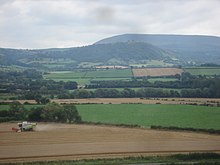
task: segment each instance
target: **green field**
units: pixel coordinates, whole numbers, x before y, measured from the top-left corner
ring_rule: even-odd
[[[165,82],[170,81],[178,81],[178,79],[174,78],[150,78],[146,80],[150,81],[148,82],[154,83],[156,81],[161,81]]]
[[[51,72],[48,74],[44,74],[44,78],[47,79],[67,79],[80,78],[84,78],[87,72],[85,71],[60,71],[58,72]]]
[[[49,74],[45,74],[44,77],[47,79],[62,79],[79,78],[124,78],[131,77],[132,75],[131,69],[110,69],[106,70],[81,70],[69,71],[51,72]]]
[[[151,125],[162,126],[167,126],[165,127],[174,126],[184,128],[190,128],[213,129],[220,129],[220,107],[207,107],[203,106],[181,105],[155,105],[133,104],[123,104],[115,105],[111,104],[107,105],[97,104],[95,105],[77,105],[77,108],[83,120],[83,121],[98,122],[110,124],[129,124],[133,125],[137,124],[146,127],[150,127]]]
[[[196,68],[184,68],[184,71],[187,72],[188,72],[193,75],[205,75],[209,76],[216,75],[220,75],[220,68],[215,68],[209,67],[211,68],[197,67],[199,68],[194,67]]]
[[[138,125],[149,128],[151,125],[162,126],[167,127],[172,126],[184,128],[192,128],[209,129],[213,129],[220,130],[220,107],[195,106],[191,105],[166,105],[162,104],[158,105],[134,104],[85,104],[83,105],[76,105],[77,108],[81,116],[83,121],[92,122],[97,122],[109,124],[119,124]],[[9,110],[9,105],[0,105],[0,110]],[[37,106],[43,106],[41,105],[25,105],[25,109],[30,109]]]
[[[162,67],[172,66],[174,64],[167,63],[161,60],[145,60],[144,62],[143,60],[141,64],[134,63],[136,64],[130,64],[130,66],[139,67],[144,67],[142,66],[146,67],[149,67],[154,66],[155,68],[155,66],[159,67],[157,66]]]
[[[131,69],[110,69],[106,70],[102,70],[90,71],[87,72],[86,77],[97,78],[127,78],[132,76],[132,74]]]
[[[79,85],[83,85],[87,84],[92,80],[107,80],[105,81],[112,80],[129,80],[132,76],[132,74],[131,69],[110,69],[106,70],[81,70],[69,71],[51,72],[47,74],[44,74],[44,78],[47,79],[51,79],[57,81],[76,81]]]
[[[12,98],[16,98],[17,96],[15,94],[5,93],[0,93],[0,99],[2,100],[6,100]]]

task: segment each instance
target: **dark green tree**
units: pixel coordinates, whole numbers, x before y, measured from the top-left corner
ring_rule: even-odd
[[[77,122],[81,122],[81,118],[75,106],[73,105],[65,105],[64,107],[64,111],[66,115],[67,122],[72,123]]]
[[[27,117],[27,112],[24,107],[20,102],[16,101],[11,104],[10,105],[9,110],[10,114],[8,114],[12,117],[14,117],[18,120],[23,120],[27,119],[28,115]]]
[[[43,107],[36,107],[34,108],[33,108],[29,111],[28,118],[30,121],[42,121],[43,119],[43,115],[42,117],[43,111]]]

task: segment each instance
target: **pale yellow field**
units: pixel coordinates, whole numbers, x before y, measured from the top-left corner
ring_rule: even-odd
[[[136,69],[132,69],[133,75],[136,77],[142,77],[149,76],[153,77],[164,76],[173,76],[177,74],[181,74],[183,71],[183,69],[175,68],[140,68]]]
[[[163,131],[150,130],[146,129],[128,128],[124,128],[105,126],[81,125],[46,123],[39,123],[35,132],[26,132],[18,133],[10,131],[12,127],[16,126],[16,123],[2,123],[0,126],[0,163],[11,162],[41,161],[46,160],[67,160],[74,159],[97,158],[110,158],[130,156],[151,155],[197,152],[220,152],[220,135],[213,135],[183,132]]]

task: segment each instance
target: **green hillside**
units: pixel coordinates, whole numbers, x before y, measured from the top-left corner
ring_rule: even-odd
[[[87,62],[96,64],[115,65],[127,65],[130,63],[140,63],[146,60],[156,60],[161,61],[161,60],[165,61],[172,62],[172,55],[168,52],[162,49],[147,43],[116,43],[112,44],[105,44],[93,45],[81,47],[74,48],[56,49],[30,50],[10,49],[6,49],[0,48],[0,65],[17,65],[27,67],[38,67],[45,68],[49,67],[70,68],[78,67],[80,63]]]
[[[179,59],[186,62],[207,63],[215,63],[220,64],[220,37],[213,36],[191,35],[170,35],[150,34],[123,34],[125,35],[120,35],[107,38],[99,41],[94,44],[105,44],[123,42],[142,42],[149,43],[167,51],[170,51],[174,53],[177,57]]]
[[[220,64],[220,37],[208,36],[178,35],[159,35],[137,34],[125,34],[104,39],[92,45],[79,47],[67,48],[37,49],[32,50],[26,49],[12,49],[0,48],[0,65],[4,67],[7,66],[15,66],[33,68],[56,71],[59,70],[71,70],[75,68],[90,68],[99,65],[108,65],[153,66],[164,66],[181,65],[185,66],[194,65],[198,65],[206,63],[211,63]]]

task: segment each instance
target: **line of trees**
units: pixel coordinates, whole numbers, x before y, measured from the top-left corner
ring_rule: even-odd
[[[141,88],[137,90],[135,90],[130,88],[126,88],[122,90],[120,90],[107,88],[105,89],[97,89],[93,91],[88,90],[84,89],[78,89],[73,92],[69,93],[63,93],[57,96],[60,99],[66,99],[87,98],[132,98],[136,97],[140,98],[145,97],[173,97],[194,98],[219,98],[220,96],[220,91],[219,89],[211,88],[206,88],[202,89],[198,88],[194,89],[182,89],[178,91],[177,90],[173,90],[157,88]],[[215,89],[215,91],[212,90]]]
[[[84,98],[125,98],[144,97],[180,97],[180,94],[176,91],[172,90],[168,90],[151,88],[144,88],[136,90],[130,89],[131,88],[126,88],[122,90],[112,89],[99,89],[92,91],[84,89],[78,89],[71,93],[65,93],[58,95],[58,98],[61,99],[65,99]]]
[[[7,72],[2,72],[0,75],[0,92],[3,93],[9,93],[23,96],[23,99],[35,99],[35,100],[39,98],[39,95],[53,95],[57,94],[62,93],[68,90],[72,90],[77,89],[77,83],[73,81],[64,82],[62,81],[57,82],[52,80],[47,80],[43,79],[42,74],[42,73],[33,69],[29,69],[22,72],[11,71]]]
[[[49,103],[44,106],[36,107],[34,107],[29,110],[25,109],[24,105],[18,102],[13,102],[10,106],[9,110],[4,110],[0,111],[0,122],[3,122],[13,120],[21,120],[38,121],[53,122],[72,123],[77,123],[81,122],[81,118],[75,106],[73,105],[65,105],[63,106],[57,103]]]
[[[173,77],[178,79],[175,81],[160,81],[150,82],[149,83],[148,78],[138,79],[134,79],[130,81],[120,81],[116,80],[108,81],[96,81],[98,80],[91,81],[91,83],[84,88],[90,89],[105,88],[130,88],[145,87],[164,88],[176,88],[180,89],[189,88],[193,89],[197,88],[201,88],[201,89],[205,88],[209,88],[214,87],[218,84],[220,84],[220,77],[216,76],[211,78],[210,77],[202,76],[194,76],[186,72],[187,73],[182,73],[181,77],[179,74]]]
[[[177,81],[169,81],[165,82],[161,81],[149,82],[147,78],[141,79],[134,79],[130,81],[94,81],[84,89],[77,89],[77,83],[72,81],[66,82],[62,81],[58,82],[51,80],[44,80],[40,72],[32,69],[21,72],[4,72],[0,74],[0,93],[8,93],[16,95],[16,99],[20,99],[35,100],[40,104],[45,104],[49,102],[49,98],[53,99],[55,95],[59,98],[71,99],[76,98],[92,98],[96,97],[101,98],[108,97],[106,98],[135,97],[189,97],[220,98],[220,77],[216,76],[214,77],[198,76],[194,76],[188,73],[184,73],[180,76],[181,75],[176,75]],[[87,90],[91,88],[96,89],[95,91]],[[142,89],[134,90],[130,88],[140,88]],[[116,88],[124,88],[124,90],[119,90]],[[165,89],[160,88],[176,88],[174,89]],[[71,93],[70,90],[75,90]],[[175,89],[180,89],[178,91]]]

